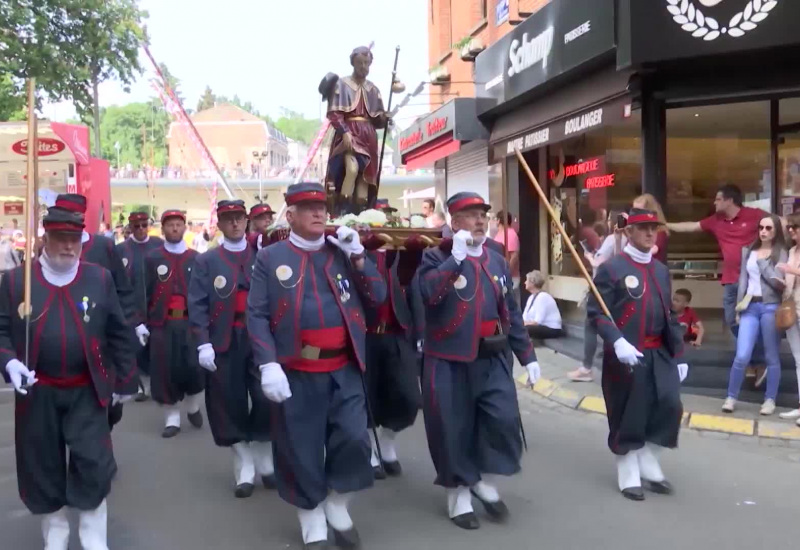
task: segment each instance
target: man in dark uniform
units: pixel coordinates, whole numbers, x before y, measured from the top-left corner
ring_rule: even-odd
[[[485,244],[488,206],[477,193],[463,192],[452,196],[447,203],[455,233],[452,242],[445,241],[437,248],[426,250],[418,273],[419,283],[426,306],[426,331],[424,340],[423,407],[429,447],[437,474],[436,483],[447,488],[449,516],[456,525],[465,529],[476,529],[480,526],[472,507],[471,493],[481,501],[490,517],[498,521],[506,519],[508,512],[495,487],[484,479],[486,474],[511,475],[519,471],[522,445],[516,389],[508,347],[526,368],[530,385],[540,377],[540,370],[517,303],[513,295],[509,266],[503,257]]]
[[[122,262],[133,288],[135,315],[130,324],[135,327],[144,322],[147,317],[147,311],[148,299],[146,291],[145,258],[149,252],[163,246],[163,239],[149,236],[150,222],[149,213],[143,211],[130,213],[128,220],[132,233],[123,243],[119,244],[117,249],[122,257]],[[149,357],[150,352],[146,337],[139,337],[140,344],[137,355],[137,365],[139,369],[141,382],[141,389],[135,401],[147,401],[150,396]]]
[[[383,461],[381,465],[377,451],[377,443],[373,444],[371,463],[377,479],[384,479],[386,475],[399,476],[402,470],[397,454],[395,441],[397,433],[413,425],[421,404],[414,334],[414,323],[409,301],[412,295],[409,289],[420,254],[417,250],[388,250],[380,248],[384,243],[374,235],[365,242],[368,258],[374,263],[387,284],[387,300],[377,308],[365,306],[368,332],[366,342],[366,362],[368,367],[365,372],[368,394],[375,427],[381,427],[378,437]],[[378,199],[376,207],[389,215],[396,211],[385,199]]]
[[[206,409],[214,441],[219,446],[232,448],[234,455],[234,471],[236,480],[235,497],[244,498],[252,496],[256,474],[260,475],[265,487],[274,488],[274,472],[271,446],[269,442],[269,404],[260,388],[259,378],[253,375],[253,357],[245,322],[247,299],[256,253],[248,244],[245,237],[247,218],[245,203],[240,200],[223,200],[217,204],[218,226],[223,234],[223,245],[197,257],[189,287],[189,322],[200,366],[206,370]]]
[[[8,272],[0,285],[0,364],[4,365],[4,377],[17,391],[15,411],[17,476],[20,497],[32,514],[43,515],[42,528],[46,550],[67,550],[70,528],[66,512],[67,506],[80,511],[80,542],[85,550],[106,550],[107,507],[106,500],[116,469],[106,412],[108,405],[132,398],[138,386],[130,329],[120,305],[112,275],[102,267],[81,261],[81,233],[84,226],[79,216],[57,208],[50,208],[43,221],[45,234],[42,255],[32,267],[30,349],[26,366],[19,360],[25,358],[27,322],[24,316],[24,274],[22,266]]]
[[[351,547],[358,545],[358,535],[346,507],[351,494],[373,484],[363,378],[366,326],[362,301],[375,308],[386,300],[386,285],[372,262],[366,257],[357,232],[345,227],[337,229],[337,237],[325,240],[326,192],[319,183],[300,183],[290,186],[286,194],[287,220],[291,228],[288,239],[261,250],[257,257],[248,301],[247,324],[264,395],[276,404],[272,409],[273,444],[278,491],[282,499],[296,506],[306,548],[327,548],[327,523],[334,529],[337,545]]]
[[[250,223],[249,230],[248,241],[255,250],[259,250],[269,244],[266,238],[267,229],[273,224],[275,213],[267,203],[259,203],[251,208],[249,217]]]
[[[678,359],[683,350],[681,329],[671,312],[671,285],[668,267],[652,258],[651,250],[654,245],[660,223],[655,212],[633,208],[628,216],[626,232],[629,241],[622,253],[601,265],[593,281],[614,319],[607,318],[594,295],[589,296],[587,314],[605,343],[602,383],[609,425],[608,446],[616,456],[619,488],[625,497],[634,500],[644,500],[642,485],[656,493],[669,494],[672,490],[659,465],[656,454],[661,447],[676,448],[683,410],[680,395],[680,383],[688,373],[688,365]]]
[[[90,234],[84,229],[82,233],[82,244],[81,261],[93,263],[102,266],[111,272],[117,291],[121,307],[127,319],[133,319],[135,315],[135,306],[133,289],[123,264],[121,254],[117,251],[113,240],[103,235]],[[54,207],[76,214],[83,220],[87,209],[87,200],[85,196],[78,194],[59,194]],[[109,408],[109,422],[112,427],[121,421],[123,410],[122,403],[116,403]],[[132,332],[130,338],[134,339]]]
[[[187,300],[189,282],[198,252],[188,249],[183,236],[186,229],[186,216],[180,210],[165,210],[161,217],[162,231],[165,239],[164,246],[150,252],[145,261],[146,293],[149,300],[146,324],[142,323],[135,328],[138,338],[150,338],[151,391],[154,400],[165,407],[165,427],[161,436],[169,439],[179,433],[181,424],[180,403],[186,397],[186,408],[190,424],[198,429],[202,427],[203,419],[200,409],[203,389],[203,381],[197,360],[197,355],[190,346]]]

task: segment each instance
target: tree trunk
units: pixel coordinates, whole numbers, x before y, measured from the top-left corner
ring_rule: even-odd
[[[98,75],[95,73],[92,80],[93,94],[93,111],[94,137],[95,152],[94,155],[97,158],[101,158],[100,125],[99,89]]]

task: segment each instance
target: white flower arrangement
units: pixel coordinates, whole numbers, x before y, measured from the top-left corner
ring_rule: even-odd
[[[409,226],[412,228],[423,228],[427,227],[426,218],[420,215],[412,215],[409,221]]]
[[[384,212],[374,209],[369,209],[360,213],[357,218],[360,223],[375,227],[380,227],[385,226],[388,222],[388,218]]]
[[[338,218],[334,219],[330,222],[330,225],[341,226],[347,226],[356,225],[362,223],[357,215],[353,214],[346,214]]]

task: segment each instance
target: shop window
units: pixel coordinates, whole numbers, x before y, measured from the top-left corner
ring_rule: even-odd
[[[548,177],[549,197],[551,202],[578,253],[582,255],[584,250],[592,252],[597,250],[613,224],[617,212],[628,208],[633,198],[641,193],[641,168],[640,112],[634,111],[630,117],[618,125],[609,125],[548,148]],[[551,275],[580,276],[580,269],[576,261],[582,261],[591,273],[591,268],[584,258],[576,259],[571,256],[558,231],[551,222],[549,239],[550,255],[550,271]]]
[[[788,125],[800,124],[800,98],[788,98],[780,101],[779,106],[779,122],[781,126]]]
[[[713,200],[719,188],[726,184],[736,184],[742,191],[745,205],[772,212],[772,180],[770,154],[770,104],[766,101],[668,109],[666,114],[667,146],[667,202],[664,213],[670,222],[698,221],[714,213]],[[710,235],[694,233],[672,233],[669,242],[669,256],[671,267],[683,270],[698,268],[694,278],[717,278],[714,262],[720,258],[718,245]]]

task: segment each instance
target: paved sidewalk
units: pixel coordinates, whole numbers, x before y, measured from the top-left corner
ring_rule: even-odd
[[[685,394],[681,396],[684,406],[684,428],[746,437],[759,437],[766,445],[800,446],[800,429],[794,421],[780,419],[777,414],[789,409],[778,409],[773,416],[765,417],[759,415],[760,404],[739,402],[736,411],[732,414],[721,414],[722,399]],[[548,348],[536,348],[537,354],[542,371],[542,379],[538,381],[532,391],[541,396],[566,407],[586,412],[606,415],[606,410],[599,381],[599,372],[595,371],[595,381],[590,383],[584,382],[573,382],[567,378],[566,374],[580,366],[579,362]],[[521,387],[519,391],[525,391],[527,375],[518,367],[517,381]]]

